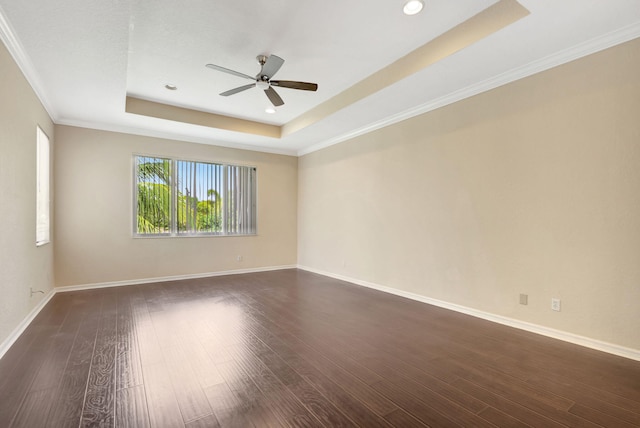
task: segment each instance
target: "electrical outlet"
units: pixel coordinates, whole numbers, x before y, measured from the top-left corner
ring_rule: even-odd
[[[519,299],[519,303],[522,305],[528,305],[528,295],[526,294],[520,294]]]
[[[237,257],[237,261],[240,262],[243,260],[243,256],[242,255],[238,255]]]
[[[552,298],[551,301],[551,309],[554,311],[561,311],[561,300],[556,298]]]

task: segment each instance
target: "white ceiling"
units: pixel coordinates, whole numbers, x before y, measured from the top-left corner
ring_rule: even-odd
[[[0,35],[56,123],[65,124],[280,153],[303,154],[368,131],[640,36],[640,0],[519,0],[531,15],[396,83],[382,89],[284,138],[272,138],[126,113],[125,102],[126,95],[155,102],[276,125],[285,124],[335,96],[493,4],[499,0],[427,0],[423,13],[410,17],[402,14],[403,0],[328,0],[322,1],[296,0],[191,0],[187,1],[165,0],[0,0]],[[213,63],[254,76],[258,71],[257,54],[276,54],[286,60],[275,79],[317,82],[320,88],[315,92],[275,88],[286,103],[272,116],[263,111],[270,104],[263,92],[255,88],[226,98],[217,94],[248,82],[240,78],[205,68],[205,64]],[[172,92],[163,87],[170,82],[179,88]]]

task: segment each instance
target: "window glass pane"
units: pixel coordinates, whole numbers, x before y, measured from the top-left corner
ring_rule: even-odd
[[[224,187],[225,178],[223,173],[228,166],[217,164],[186,161],[177,161],[178,177],[177,202],[178,222],[177,229],[179,234],[226,234],[223,227]]]
[[[36,194],[36,245],[39,246],[50,242],[50,143],[48,138],[41,128],[37,126],[36,150],[37,154],[36,165],[36,181],[37,185]]]
[[[136,158],[136,189],[137,193],[136,214],[136,233],[141,234],[167,234],[171,232],[171,160],[163,158],[140,156]]]
[[[203,179],[205,183],[206,192],[203,194],[203,198],[199,205],[200,215],[199,230],[210,233],[215,233],[219,234],[223,232],[222,225],[222,208],[223,204],[222,197],[222,183],[223,165],[205,164]]]

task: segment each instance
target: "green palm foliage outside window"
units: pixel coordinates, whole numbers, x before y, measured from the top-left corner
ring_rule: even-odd
[[[189,161],[147,156],[135,156],[136,208],[135,235],[151,236],[228,235],[247,235],[256,233],[256,169],[251,167]]]

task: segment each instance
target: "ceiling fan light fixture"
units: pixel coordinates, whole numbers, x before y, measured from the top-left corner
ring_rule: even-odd
[[[413,15],[417,14],[423,9],[424,5],[424,4],[423,0],[409,0],[404,4],[403,11],[406,15]]]

